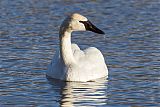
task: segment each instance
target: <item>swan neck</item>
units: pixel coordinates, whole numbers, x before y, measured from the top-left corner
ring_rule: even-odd
[[[66,31],[62,33],[60,33],[60,51],[61,57],[65,65],[69,65],[75,62],[73,55],[73,54],[71,46],[71,32]]]

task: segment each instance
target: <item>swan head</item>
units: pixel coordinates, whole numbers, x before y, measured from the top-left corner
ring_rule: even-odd
[[[75,14],[72,14],[68,17],[67,18],[62,25],[61,27],[61,28],[63,28],[64,29],[63,25],[64,26],[68,29],[65,29],[66,30],[68,30],[72,32],[73,31],[90,31],[100,34],[105,34],[105,33],[94,25],[85,17],[77,13],[73,13]]]

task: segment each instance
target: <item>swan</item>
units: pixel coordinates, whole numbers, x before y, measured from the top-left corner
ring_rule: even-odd
[[[63,22],[60,28],[59,35],[60,43],[59,48],[57,51],[48,67],[47,73],[46,74],[47,76],[52,78],[57,79],[64,81],[73,81],[82,82],[93,81],[99,78],[105,77],[108,76],[108,71],[104,58],[102,54],[97,48],[93,47],[88,48],[84,50],[81,50],[78,46],[77,44],[72,44],[71,41],[71,33],[74,31],[87,31],[87,30],[100,34],[104,34],[104,32],[99,29],[95,26],[85,17],[77,13],[72,13],[74,14],[69,15]]]

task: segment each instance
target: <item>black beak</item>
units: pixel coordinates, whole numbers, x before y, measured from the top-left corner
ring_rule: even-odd
[[[95,26],[89,21],[80,21],[78,22],[83,23],[86,29],[87,30],[100,34],[106,34],[101,30],[99,29]]]

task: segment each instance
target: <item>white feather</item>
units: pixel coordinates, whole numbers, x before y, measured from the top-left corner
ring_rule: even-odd
[[[89,81],[104,77],[108,75],[108,71],[104,58],[102,54],[97,48],[93,47],[91,47],[82,51],[78,46],[77,44],[71,44],[71,35],[72,31],[79,30],[85,30],[84,25],[81,25],[83,24],[77,22],[78,18],[76,21],[73,16],[75,15],[72,15],[72,19],[68,18],[64,21],[61,27],[60,32],[60,48],[56,53],[52,60],[50,65],[48,66],[48,70],[47,74],[48,76],[53,78],[62,80],[67,81],[83,81],[81,82]],[[76,18],[80,17],[80,19],[84,19],[84,15],[82,18],[80,14],[76,15]],[[74,30],[72,29],[73,27],[74,29]]]

